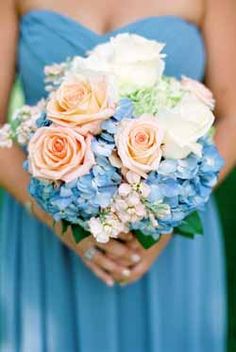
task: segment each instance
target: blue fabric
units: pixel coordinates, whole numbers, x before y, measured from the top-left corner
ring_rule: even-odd
[[[1,274],[0,278],[1,292],[1,310],[2,322],[0,351],[5,352],[175,352],[223,352],[225,340],[225,289],[224,264],[220,230],[213,202],[211,202],[202,216],[206,235],[193,241],[178,237],[172,240],[168,247],[147,274],[137,283],[124,288],[117,287],[109,288],[102,283],[85,267],[77,256],[63,246],[60,242],[48,229],[31,217],[6,193],[1,224]],[[87,50],[109,38],[114,33],[131,31],[166,43],[167,62],[166,73],[178,77],[182,74],[201,80],[204,76],[205,64],[205,52],[202,37],[197,27],[179,18],[171,16],[155,17],[137,21],[118,30],[103,36],[98,35],[79,23],[66,17],[50,11],[33,11],[22,17],[18,66],[28,103],[34,103],[44,95],[43,84],[43,65],[63,60],[72,55],[84,55]]]

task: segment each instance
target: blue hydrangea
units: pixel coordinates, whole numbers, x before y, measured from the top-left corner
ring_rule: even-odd
[[[36,120],[36,124],[38,128],[43,127],[47,127],[51,125],[52,123],[51,121],[47,119],[47,117],[46,112],[42,112],[40,117]]]
[[[115,168],[111,165],[106,157],[101,156],[96,159],[97,164],[91,169],[90,173],[75,180],[73,182],[67,183],[52,184],[52,183],[41,179],[31,178],[29,189],[30,194],[35,198],[44,210],[52,215],[56,221],[63,219],[73,223],[79,223],[81,219],[86,220],[99,214],[100,209],[108,206],[118,187],[121,181],[121,176]]]
[[[173,228],[172,228],[171,224],[168,224],[168,222],[159,221],[158,223],[158,227],[154,228],[151,223],[149,219],[144,219],[136,223],[132,224],[131,230],[139,230],[145,235],[150,236],[150,235],[156,240],[158,240],[159,239],[161,234],[167,234],[171,232]]]
[[[95,155],[100,156],[109,157],[111,154],[115,146],[114,142],[110,143],[105,140],[104,139],[100,137],[92,140],[92,149]]]
[[[160,234],[152,225],[148,219],[144,219],[140,221],[133,224],[132,225],[131,230],[139,230],[145,235],[150,235],[156,240],[158,240],[160,236]]]
[[[158,213],[156,217],[159,225],[156,229],[152,228],[149,220],[145,219],[135,224],[133,228],[146,232],[156,238],[160,235],[172,231],[174,227],[179,226],[186,217],[194,211],[203,209],[210,196],[212,189],[216,184],[218,174],[223,165],[223,160],[220,156],[215,146],[209,138],[204,138],[199,141],[202,145],[203,151],[203,156],[199,157],[191,153],[187,158],[179,160],[174,160],[166,159],[161,162],[157,171],[149,174],[146,181],[151,190],[148,201],[152,210],[156,204],[161,204],[169,205],[170,209],[170,214],[166,217],[158,218]]]
[[[113,136],[115,135],[119,122],[124,119],[129,119],[133,118],[133,113],[134,109],[133,104],[131,100],[127,98],[122,98],[119,102],[118,106],[115,113],[113,117],[103,122],[102,126],[102,130]]]
[[[115,113],[113,117],[103,122],[101,127],[102,131],[100,135],[93,139],[92,144],[92,148],[95,155],[109,157],[115,147],[115,143],[114,136],[116,133],[118,125],[122,119],[131,119],[133,116],[133,104],[130,100],[126,98],[122,98],[119,102],[118,106]]]

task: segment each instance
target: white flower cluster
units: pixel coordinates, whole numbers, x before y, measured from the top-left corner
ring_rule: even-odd
[[[91,232],[98,242],[102,243],[106,243],[108,242],[110,238],[117,238],[120,233],[127,233],[130,229],[123,223],[120,220],[114,213],[109,213],[109,214],[99,218],[94,217],[89,220],[88,224]]]
[[[11,148],[13,143],[12,140],[11,126],[9,124],[5,124],[0,130],[0,148]]]
[[[125,223],[133,223],[138,221],[145,217],[147,215],[145,207],[141,201],[140,195],[139,192],[134,190],[132,186],[126,183],[122,183],[118,189],[118,193],[113,202],[111,208],[112,212],[116,213],[121,221]]]
[[[49,92],[53,91],[55,89],[62,83],[67,67],[69,64],[69,62],[64,62],[60,64],[55,64],[48,66],[47,65],[44,69],[46,89]]]
[[[45,102],[44,101],[40,101],[36,106],[30,106],[26,105],[16,111],[13,117],[13,125],[15,120],[15,125],[17,126],[14,133],[15,134],[15,138],[19,145],[23,146],[27,145],[32,135],[37,129],[36,121],[40,116],[43,110]]]
[[[149,186],[142,182],[140,182],[141,178],[136,174],[130,171],[126,175],[126,179],[128,183],[124,182],[120,185],[117,193],[113,200],[109,209],[107,209],[107,215],[96,218],[94,217],[89,220],[88,224],[91,232],[98,242],[105,243],[109,241],[109,238],[117,238],[121,232],[126,233],[129,231],[129,225],[139,221],[146,217],[150,217],[150,220],[153,224],[153,226],[158,226],[158,224],[155,220],[153,214],[146,208],[144,200],[148,197],[150,190]]]

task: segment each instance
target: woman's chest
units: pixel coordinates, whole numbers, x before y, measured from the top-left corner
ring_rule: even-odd
[[[81,23],[59,13],[54,11],[44,10],[34,10],[24,15],[21,20],[18,56],[18,68],[23,84],[28,103],[33,103],[45,94],[43,81],[44,79],[43,72],[44,66],[59,62],[65,61],[68,57],[79,55],[83,56],[97,44],[107,41],[111,37],[119,33],[130,32],[143,36],[149,39],[156,40],[165,44],[166,62],[165,74],[178,77],[183,75],[198,79],[202,79],[204,74],[205,60],[205,53],[203,40],[197,26],[182,19],[182,18],[174,16],[156,16],[148,17],[130,23],[110,32],[105,35],[98,34]]]
[[[164,16],[168,15],[177,16],[185,19],[198,25],[200,23],[203,16],[203,0],[167,0],[163,1],[151,0],[84,0],[63,0],[59,1],[55,0],[19,0],[19,7],[21,15],[33,10],[51,10],[66,15],[82,24],[97,33],[102,34],[109,32],[126,24],[137,20],[137,19],[155,16]]]

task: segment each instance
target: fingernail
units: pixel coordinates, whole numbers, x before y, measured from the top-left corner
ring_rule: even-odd
[[[112,280],[107,280],[107,282],[106,282],[109,287],[115,286],[114,285],[114,281]]]
[[[141,257],[137,254],[132,254],[131,257],[132,262],[137,263],[141,260]]]
[[[129,277],[131,273],[132,272],[128,269],[124,269],[122,272],[122,275],[126,277]]]

